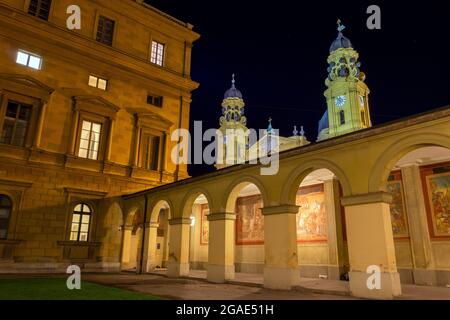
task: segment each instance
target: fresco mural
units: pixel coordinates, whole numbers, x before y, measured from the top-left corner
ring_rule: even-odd
[[[408,225],[406,211],[404,203],[404,199],[403,186],[400,173],[400,176],[394,175],[396,180],[392,180],[387,183],[387,191],[393,196],[392,202],[390,205],[390,210],[392,229],[394,238],[409,237]]]
[[[324,189],[323,184],[310,186],[300,188],[297,194],[296,203],[300,207],[297,216],[297,242],[327,242],[327,221],[325,205]]]
[[[432,228],[434,236],[442,236],[446,237],[450,236],[450,173],[441,173],[443,174],[430,175],[426,177],[427,185],[427,190]]]
[[[200,244],[203,245],[207,245],[209,242],[209,223],[207,219],[207,215],[209,214],[209,208],[208,204],[202,204],[201,207],[201,225]]]
[[[242,197],[237,199],[236,208],[237,215],[236,226],[236,243],[241,245],[246,244],[260,244],[264,243],[264,218],[260,209],[263,207],[263,203],[261,195],[255,195],[257,196]]]

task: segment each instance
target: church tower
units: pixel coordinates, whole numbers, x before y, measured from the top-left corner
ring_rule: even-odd
[[[241,91],[238,90],[235,85],[235,76],[233,73],[232,78],[232,85],[230,89],[225,92],[224,99],[222,103],[222,115],[220,118],[220,126],[219,130],[222,136],[222,144],[219,143],[219,147],[222,151],[221,155],[219,151],[216,168],[219,169],[236,164],[246,162],[249,136],[249,129],[246,127],[247,121],[245,114],[245,105]]]
[[[371,126],[368,98],[370,91],[365,83],[365,74],[359,70],[361,65],[358,61],[359,55],[357,51],[353,49],[352,45],[349,39],[344,36],[342,32],[345,28],[338,20],[338,35],[330,47],[330,54],[327,61],[329,65],[328,70],[328,76],[325,82],[327,88],[324,94],[327,102],[327,110],[319,123],[319,135],[318,140],[322,140],[367,128]]]

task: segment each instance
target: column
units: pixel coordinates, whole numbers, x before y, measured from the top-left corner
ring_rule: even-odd
[[[109,118],[108,123],[108,129],[106,146],[105,155],[105,161],[108,162],[111,160],[111,154],[113,139],[114,130],[114,126],[115,122],[113,118]]]
[[[342,220],[339,190],[339,183],[337,179],[330,179],[323,182],[324,183],[325,205],[327,217],[328,239],[328,279],[333,280],[340,280],[340,275],[345,272],[344,268],[345,260],[345,252],[342,229]]]
[[[392,200],[392,196],[384,191],[353,196],[343,198],[342,203],[345,207],[348,248],[349,252],[350,270],[349,274],[350,280],[350,290],[352,295],[365,298],[386,299],[390,299],[401,294],[400,276],[397,271],[395,252],[390,215],[390,209],[389,205]],[[373,268],[379,268],[379,273],[372,273]]]
[[[264,219],[265,264],[264,271],[264,287],[270,289],[289,290],[298,283],[300,275],[299,273],[297,249],[296,218],[298,211],[298,206],[292,205],[283,205],[279,206],[262,208]]]
[[[155,269],[156,265],[156,253],[157,235],[158,231],[159,223],[150,222],[145,224],[145,229],[144,250],[143,273],[149,272]]]
[[[169,252],[169,256],[167,276],[171,277],[180,277],[189,275],[189,244],[190,228],[191,220],[188,218],[177,218],[169,220],[170,229]]]
[[[43,126],[46,112],[47,106],[48,103],[46,101],[42,101],[39,106],[38,109],[38,117],[35,134],[33,143],[33,147],[38,148],[38,150],[41,146],[41,143],[43,130]]]
[[[75,149],[77,136],[77,131],[80,115],[80,113],[75,104],[76,104],[75,100],[74,99],[74,104],[73,111],[71,127],[70,139],[67,152],[69,155],[73,155],[77,154]]]
[[[122,256],[122,264],[129,264],[130,262],[130,252],[131,242],[132,230],[132,226],[125,226],[123,229],[124,234],[123,237]]]
[[[418,285],[436,285],[436,275],[434,271],[434,265],[431,242],[428,229],[426,210],[419,167],[417,163],[401,168],[404,192],[406,212],[407,212],[413,263],[413,271],[414,283]]]
[[[236,217],[235,213],[211,213],[208,215],[209,227],[209,242],[208,255],[207,276],[207,280],[216,283],[223,283],[230,279],[234,279],[235,273],[234,257],[235,239],[235,223]]]

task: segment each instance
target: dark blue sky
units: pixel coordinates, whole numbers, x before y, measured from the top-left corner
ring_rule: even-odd
[[[192,78],[200,83],[200,88],[194,92],[191,110],[191,122],[202,119],[204,128],[218,127],[223,94],[230,86],[231,74],[236,73],[237,87],[242,91],[247,107],[248,126],[254,128],[265,128],[269,117],[273,118],[273,126],[280,129],[280,135],[291,135],[294,125],[304,125],[307,137],[314,142],[317,136],[317,124],[326,107],[324,95],[327,61],[330,44],[337,36],[336,21],[339,17],[347,27],[344,33],[352,42],[354,47],[360,54],[361,68],[367,77],[366,82],[371,90],[370,103],[373,125],[382,123],[450,104],[450,1],[444,1],[280,1],[220,0],[201,1],[179,0],[147,0],[150,4],[184,21],[192,23],[203,37],[193,47]],[[379,4],[382,14],[382,30],[369,30],[366,26],[367,15],[366,10],[370,4]],[[195,175],[209,171],[204,166],[190,166],[190,174]]]

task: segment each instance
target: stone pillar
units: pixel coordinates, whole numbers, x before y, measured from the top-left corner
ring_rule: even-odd
[[[166,274],[170,277],[174,277],[189,276],[189,246],[190,228],[191,220],[188,218],[177,218],[169,220],[170,229],[169,252],[168,270]]]
[[[155,269],[156,265],[156,253],[157,233],[159,225],[158,223],[146,223],[145,226],[144,252],[143,263],[143,272],[149,272]]]
[[[300,276],[298,265],[296,224],[296,217],[299,207],[294,205],[282,205],[280,206],[263,208],[262,212],[264,216],[264,230],[265,256],[264,279],[264,287],[269,289],[288,290],[298,283]]]
[[[109,162],[111,159],[111,155],[113,139],[115,122],[114,119],[110,118],[108,124],[108,129],[106,145],[104,161]]]
[[[350,290],[352,295],[365,298],[386,299],[393,299],[393,297],[401,295],[400,275],[397,271],[395,252],[390,215],[390,207],[389,205],[392,200],[392,196],[385,192],[376,192],[374,193],[364,194],[342,198],[342,203],[345,207],[348,246],[350,265]],[[373,266],[379,267],[381,273],[377,276],[380,281],[380,288],[372,288],[371,284],[377,284],[371,280],[377,275],[366,271],[372,272],[368,268]]]
[[[324,181],[325,204],[327,216],[328,240],[328,279],[335,280],[340,280],[340,275],[344,272],[345,256],[345,252],[342,229],[342,216],[340,203],[339,186],[338,180],[334,179],[331,179]]]
[[[207,216],[209,223],[209,243],[208,254],[207,277],[208,281],[219,283],[223,283],[227,280],[234,279],[235,273],[234,257],[235,239],[235,225],[236,215],[233,213],[212,213]]]
[[[131,242],[132,230],[132,226],[125,226],[123,229],[124,234],[123,237],[122,256],[122,263],[126,264],[130,263],[130,252]]]
[[[431,242],[428,229],[427,217],[419,166],[415,164],[401,168],[403,184],[406,210],[408,217],[408,221],[412,254],[413,271],[414,283],[420,285],[436,285],[436,275],[434,271],[434,262],[432,252]]]
[[[41,146],[41,142],[42,138],[44,121],[46,113],[48,102],[44,101],[40,103],[39,110],[38,118],[36,126],[36,132],[34,137],[33,146],[34,147],[39,149]]]

